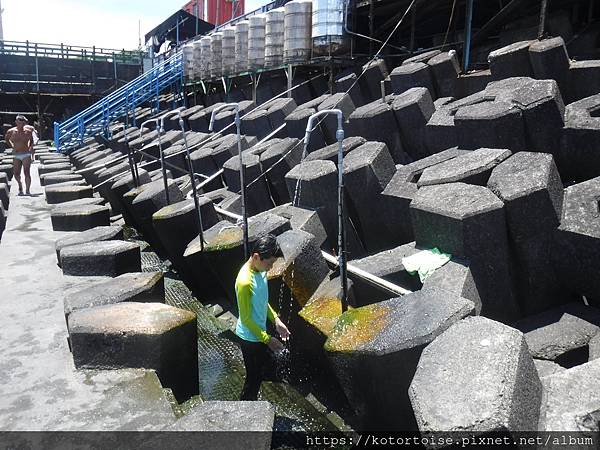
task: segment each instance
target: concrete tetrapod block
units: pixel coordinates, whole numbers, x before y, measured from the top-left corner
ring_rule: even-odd
[[[10,201],[10,192],[7,184],[3,183],[0,183],[0,203],[4,209],[4,210],[8,210]]]
[[[314,161],[306,161],[293,168],[286,176],[287,187],[290,197],[294,199],[293,205],[314,210],[318,213],[328,238],[325,244],[327,249],[337,249],[338,223],[337,208],[338,200],[337,185],[338,185],[336,164],[330,161],[316,160]],[[352,255],[361,255],[365,253],[362,243],[346,217],[346,237],[347,251]]]
[[[564,181],[585,181],[600,175],[600,159],[597,149],[600,144],[600,118],[597,111],[600,107],[600,93],[579,101],[572,103],[565,108],[565,126],[563,132],[562,150],[557,161],[560,173]]]
[[[518,76],[533,76],[533,71],[529,57],[529,48],[532,42],[530,41],[520,41],[501,48],[490,53],[488,57],[488,62],[492,76],[495,80]]]
[[[0,172],[0,183],[1,183],[6,185],[8,190],[10,191],[10,185],[11,187],[10,181],[7,175],[8,174],[4,172]]]
[[[270,146],[265,151],[260,154],[260,163],[263,171],[267,171],[266,178],[271,196],[276,205],[280,205],[290,201],[290,199],[285,180],[285,175],[295,166],[300,162],[303,150],[303,146],[298,139],[292,138],[286,138]]]
[[[45,188],[45,196],[48,204],[56,204],[84,198],[89,198],[93,197],[93,188],[90,186],[51,186]]]
[[[567,51],[563,38],[559,36],[554,38],[546,39],[539,41],[534,41],[529,48],[529,57],[535,78],[543,80],[552,79],[556,81],[564,98],[569,98],[567,84],[570,64],[570,60]]]
[[[161,208],[168,205],[166,196],[164,183],[162,179],[156,182],[148,183],[139,195],[134,198],[132,202],[132,212],[141,232],[159,255],[164,256],[166,253],[160,242],[152,225],[152,215]],[[168,180],[167,184],[168,188],[170,202],[175,203],[184,200],[184,196],[177,184],[174,180]]]
[[[337,76],[335,82],[335,92],[347,92],[350,96],[355,106],[358,107],[363,105],[368,102],[364,100],[364,96],[360,90],[360,85],[357,81],[358,78],[356,73],[352,72],[348,74],[341,74],[344,76]]]
[[[325,230],[317,213],[311,210],[293,206],[289,203],[275,207],[267,212],[284,218],[290,221],[291,230],[298,230],[306,232],[312,235],[317,246],[319,247],[325,242],[326,238]]]
[[[511,156],[511,151],[506,149],[484,148],[469,152],[452,159],[427,168],[423,172],[417,183],[418,187],[440,184],[457,182],[459,181],[464,183],[484,186],[486,185],[494,167]]]
[[[286,128],[287,133],[290,138],[295,138],[300,139],[304,138],[309,117],[317,111],[311,108],[305,109],[301,109],[299,107],[285,118]],[[312,132],[308,148],[308,152],[312,152],[327,145],[324,138],[323,132],[321,129],[320,125],[316,124]]]
[[[384,80],[388,75],[388,70],[385,61],[382,59],[376,59],[369,62],[362,67],[363,74],[359,81],[360,88],[366,101],[373,101],[381,97],[380,82]]]
[[[517,293],[522,312],[526,315],[540,312],[551,306],[567,301],[568,297],[560,288],[551,258],[553,235],[560,222],[563,200],[563,186],[558,171],[551,155],[538,153],[519,152],[498,165],[493,170],[487,186],[504,202],[505,206],[509,237],[517,265],[515,273],[517,281]]]
[[[475,435],[490,433],[510,434],[514,432],[537,430],[540,406],[542,398],[542,386],[522,332],[483,317],[469,317],[455,324],[439,336],[424,350],[409,389],[409,394],[421,434],[427,436],[433,433],[462,431]]]
[[[162,272],[135,272],[124,274],[108,280],[94,283],[79,291],[68,294],[64,298],[64,313],[68,327],[70,314],[79,310],[100,306],[126,302],[151,303],[165,303],[164,277]]]
[[[551,361],[535,359],[534,357],[534,363],[540,379],[541,379],[547,376],[567,370],[559,365]]]
[[[435,110],[435,107],[430,94],[426,88],[421,87],[417,87],[408,90],[395,98],[391,106],[394,115],[400,132],[401,140],[403,144],[403,149],[415,160],[423,158],[430,154],[426,146],[425,139],[425,127]]]
[[[92,242],[70,246],[62,249],[60,253],[61,266],[65,275],[86,276],[109,276],[114,277],[129,272],[141,272],[141,261],[140,248],[138,244],[130,242],[117,240],[110,240],[108,241]]]
[[[189,311],[158,303],[145,303],[125,302],[75,311],[69,316],[69,330],[75,367],[79,369],[113,369],[129,367],[155,369],[163,387],[171,388],[177,400],[182,401],[199,393],[196,315]]]
[[[247,215],[254,215],[272,208],[274,205],[269,193],[267,181],[262,175],[263,169],[260,163],[260,156],[246,152],[242,152],[242,159],[245,169],[244,171],[246,187]],[[226,183],[229,189],[235,192],[241,191],[240,176],[240,160],[239,156],[232,156],[223,166],[223,175]],[[256,179],[258,180],[248,187],[249,182]]]
[[[442,52],[439,50],[431,50],[416,55],[406,59],[402,63],[402,65],[406,65],[416,63],[427,63],[432,58],[440,54]]]
[[[427,61],[427,64],[430,68],[431,73],[435,86],[438,97],[456,97],[460,96],[458,85],[458,78],[461,71],[456,52],[445,52],[434,56]]]
[[[422,62],[413,62],[415,63],[403,64],[395,68],[390,74],[393,93],[399,95],[412,88],[419,87],[427,88],[434,99],[437,98],[436,90],[434,84],[430,68],[428,65]]]
[[[9,181],[11,181],[13,177],[13,165],[11,164],[0,164],[0,173],[5,173]]]
[[[568,92],[570,101],[576,101],[600,93],[600,60],[591,60],[587,61],[572,61],[569,70],[568,84],[569,88]]]
[[[259,139],[263,138],[273,131],[269,119],[268,111],[265,109],[258,109],[248,114],[242,119],[241,128],[245,134],[255,136]]]
[[[305,157],[303,161],[326,160],[330,161],[336,164],[338,160],[339,144],[335,143],[311,152]],[[352,150],[364,144],[367,141],[363,137],[355,136],[345,138],[342,142],[342,154],[345,156]]]
[[[368,142],[351,151],[344,160],[344,182],[345,188],[348,193],[349,208],[353,208],[358,219],[357,230],[368,252],[380,251],[393,245],[393,238],[386,233],[385,211],[377,210],[374,206],[379,206],[377,199],[396,171],[395,165],[386,145],[380,142]]]
[[[539,431],[582,432],[589,432],[577,436],[577,439],[582,439],[581,435],[590,438],[591,432],[598,432],[598,419],[600,408],[600,393],[597,387],[597,381],[600,376],[600,360],[596,359],[587,363],[543,378],[544,392],[544,398],[541,406]],[[582,444],[586,442],[589,446],[590,441],[577,441]]]
[[[212,298],[222,295],[217,282],[212,277],[203,277],[202,282],[198,282],[194,276],[195,268],[189,265],[187,260],[183,256],[188,244],[199,235],[198,226],[198,213],[195,208],[195,204],[193,199],[186,200],[166,206],[154,213],[152,217],[152,223],[158,238],[166,251],[169,260],[188,285],[194,287],[195,291],[202,295],[201,299]],[[216,224],[219,220],[211,200],[205,196],[199,196],[198,200],[203,230],[207,230]]]
[[[527,146],[525,134],[525,127],[521,110],[510,103],[496,101],[494,102],[487,102],[461,107],[454,116],[454,121],[458,138],[458,147],[466,149],[475,149],[483,147],[492,148],[507,148],[515,152],[525,150]]]
[[[48,177],[54,177],[58,175],[71,175],[74,173],[70,170],[59,170],[61,171],[52,172],[42,175],[39,176],[41,186],[45,186],[45,178]]]
[[[131,216],[130,209],[125,207],[124,199],[124,195],[136,187],[133,177],[134,176],[129,174],[120,178],[112,184],[111,188],[112,194],[109,198],[116,203],[111,205],[114,211],[120,210],[126,223],[130,226],[134,226],[135,221]],[[152,181],[148,172],[141,168],[138,171],[140,186],[144,185]]]
[[[404,166],[399,167],[394,175],[383,191],[381,195],[378,199],[378,203],[380,203],[379,210],[386,211],[387,221],[387,232],[392,237],[395,244],[402,244],[410,242],[414,240],[414,235],[410,218],[409,206],[414,197],[417,192],[417,183],[424,170],[428,167],[432,166],[456,157],[468,151],[452,148],[414,162]]]
[[[71,170],[72,168],[70,163],[67,162],[63,163],[55,163],[43,164],[38,167],[38,171],[39,175],[44,175],[50,173],[66,170]]]
[[[341,315],[325,344],[325,348],[341,385],[360,423],[359,429],[396,431],[416,429],[416,423],[408,396],[408,391],[423,349],[438,336],[461,319],[473,313],[474,307],[473,302],[444,291],[429,290],[417,292],[375,304],[350,310]]]
[[[183,442],[190,443],[189,439],[193,435],[193,442],[201,448],[225,448],[235,450],[255,449],[260,450],[267,450],[271,449],[272,432],[275,416],[275,409],[268,401],[207,401],[195,407],[187,414],[170,427],[168,431],[191,432],[197,433],[182,433],[185,437]]]
[[[349,135],[354,136],[360,136],[370,141],[375,141],[382,142],[386,144],[395,163],[400,164],[406,164],[412,161],[403,148],[398,126],[391,106],[380,101],[375,101],[357,109],[349,116]]]
[[[317,111],[321,111],[329,109],[339,109],[342,113],[344,122],[348,121],[350,116],[352,115],[356,108],[350,96],[345,93],[338,93],[330,96],[317,107]],[[324,135],[325,141],[329,144],[336,142],[336,133],[338,124],[336,115],[330,115],[320,118],[320,125]]]
[[[57,175],[48,175],[44,177],[44,186],[50,186],[54,184],[62,183],[72,181],[79,181],[84,180],[82,176],[78,174],[61,174]]]
[[[436,247],[442,251],[458,257],[467,258],[482,301],[481,315],[510,323],[520,317],[520,312],[514,293],[504,207],[502,202],[490,191],[484,187],[459,183],[447,184],[423,187],[419,190],[410,206],[410,211],[416,244],[428,248]]]
[[[589,361],[591,361],[595,359],[600,359],[600,333],[597,334],[591,339],[589,343]]]
[[[594,307],[580,303],[570,303],[518,321],[513,326],[524,333],[530,353],[534,358],[552,361],[563,367],[569,368],[587,362],[589,358],[589,346],[591,339],[600,333],[600,310]]]
[[[52,210],[50,215],[53,229],[55,231],[83,231],[100,226],[110,226],[110,211],[108,207],[99,205],[79,205],[68,208],[61,208]]]
[[[204,252],[201,248],[199,238],[196,238],[189,243],[184,254],[188,261],[189,266],[195,268],[195,276],[199,283],[203,283],[206,277],[214,276],[220,284],[227,296],[232,306],[236,306],[236,301],[234,288],[237,274],[241,266],[245,261],[242,228],[225,221],[221,221],[204,232]],[[250,217],[248,221],[248,230],[249,252],[256,239],[268,233],[278,235],[290,229],[289,221],[273,214],[265,213],[254,217]],[[209,271],[204,270],[208,267]]]
[[[293,98],[283,98],[283,97],[275,100],[269,104],[267,109],[269,122],[272,130],[274,130],[283,124],[285,120],[285,117],[292,113],[297,107],[296,103]]]
[[[57,240],[55,246],[58,264],[60,265],[60,253],[62,249],[72,245],[76,245],[84,243],[117,239],[115,240],[123,240],[123,228],[120,226],[99,226],[74,234],[76,235],[69,235]]]
[[[597,255],[600,250],[600,223],[598,223],[598,200],[600,193],[600,177],[571,186],[565,189],[561,222],[554,238],[553,259],[555,266],[556,273],[562,285],[570,292],[586,296],[590,302],[596,305],[600,305],[600,280],[597,276],[600,266]]]

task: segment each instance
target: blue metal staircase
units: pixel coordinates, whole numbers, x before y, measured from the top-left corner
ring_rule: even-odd
[[[180,51],[173,56],[107,96],[76,115],[61,123],[54,123],[54,137],[55,147],[62,152],[67,152],[79,146],[85,138],[103,133],[108,137],[108,127],[112,121],[120,118],[127,117],[134,112],[136,107],[152,100],[156,100],[156,107],[158,111],[158,97],[162,91],[178,83],[183,87],[183,71],[182,52]]]

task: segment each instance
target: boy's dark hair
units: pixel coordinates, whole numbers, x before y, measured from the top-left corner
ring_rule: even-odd
[[[254,244],[252,251],[252,253],[258,253],[261,260],[267,259],[273,257],[283,257],[283,254],[278,243],[275,235],[271,234],[267,234],[260,237]]]

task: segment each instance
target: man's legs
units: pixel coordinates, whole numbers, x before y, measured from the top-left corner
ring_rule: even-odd
[[[262,381],[264,365],[268,360],[268,349],[266,345],[262,343],[241,340],[241,348],[246,369],[246,377],[240,398],[240,400],[257,400],[259,390]]]
[[[22,163],[25,177],[26,193],[28,196],[30,193],[31,179],[30,170],[32,159],[33,158],[29,157],[23,160]]]
[[[13,175],[16,180],[18,184],[19,191],[19,195],[23,193],[21,179],[21,173],[22,161],[17,158],[13,158]]]

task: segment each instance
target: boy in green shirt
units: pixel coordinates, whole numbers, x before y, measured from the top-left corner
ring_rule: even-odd
[[[274,235],[268,234],[258,239],[255,243],[250,257],[240,270],[236,279],[235,288],[239,313],[239,317],[236,328],[236,334],[241,340],[241,347],[247,375],[240,399],[245,400],[256,400],[265,369],[271,362],[269,351],[278,352],[284,348],[282,343],[276,338],[267,334],[266,329],[266,322],[267,318],[274,323],[277,332],[283,341],[287,341],[290,333],[286,326],[278,317],[268,302],[268,288],[267,273],[272,267],[277,258],[283,255]]]

